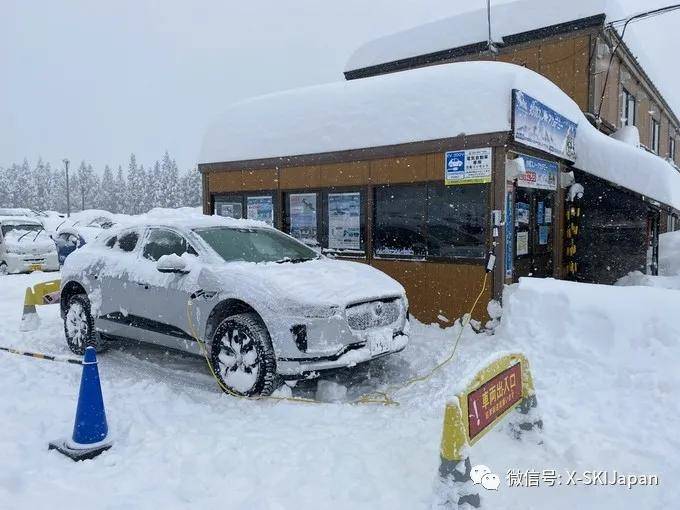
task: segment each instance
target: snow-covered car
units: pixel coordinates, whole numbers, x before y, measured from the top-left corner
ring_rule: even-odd
[[[408,302],[403,287],[389,276],[365,264],[326,258],[293,238],[261,222],[206,216],[180,220],[147,223],[116,228],[68,256],[62,269],[62,313],[67,343],[73,352],[82,353],[88,344],[102,349],[109,339],[129,338],[200,355],[203,341],[216,376],[230,391],[245,395],[268,394],[275,388],[276,380],[310,377],[322,370],[353,366],[401,350],[407,345],[409,332]]]
[[[115,222],[109,217],[101,216],[92,219],[88,224],[81,224],[77,221],[72,224],[61,226],[53,236],[54,241],[57,247],[59,264],[62,265],[69,254],[90,242],[106,230],[114,226]]]
[[[45,231],[42,223],[34,218],[15,216],[0,216],[0,274],[27,272],[38,270],[53,271],[59,270],[58,256],[55,244]]]

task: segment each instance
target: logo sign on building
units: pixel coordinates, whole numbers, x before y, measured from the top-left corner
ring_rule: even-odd
[[[484,383],[478,388],[468,394],[468,427],[470,441],[522,398],[522,375],[521,364],[518,362]]]
[[[492,160],[492,148],[481,148],[459,151],[449,151],[445,153],[445,185],[476,184],[491,182]]]
[[[556,190],[559,171],[559,167],[557,163],[525,155],[521,155],[524,161],[525,173],[520,175],[517,180],[517,185],[522,187],[549,190]]]
[[[549,153],[570,161],[575,161],[576,156],[575,145],[575,139],[577,124],[573,122],[539,101],[519,90],[513,89],[512,113],[513,125],[512,124],[514,140],[523,144]]]

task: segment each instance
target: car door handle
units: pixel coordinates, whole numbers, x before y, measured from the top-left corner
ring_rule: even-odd
[[[148,290],[149,287],[148,284],[140,282],[136,282],[137,285],[143,287],[144,287],[145,290]]]

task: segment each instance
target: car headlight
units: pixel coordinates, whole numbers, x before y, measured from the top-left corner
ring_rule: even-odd
[[[334,316],[339,310],[339,306],[333,306],[297,305],[289,308],[289,312],[293,315],[309,318],[328,318]]]

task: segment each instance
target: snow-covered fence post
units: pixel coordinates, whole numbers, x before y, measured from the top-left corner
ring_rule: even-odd
[[[510,423],[511,430],[517,439],[525,432],[542,429],[542,422],[537,410],[537,400],[528,361],[521,353],[512,353],[497,357],[483,364],[463,390],[446,404],[440,452],[439,478],[435,488],[433,508],[457,508],[466,504],[478,509],[481,505],[479,484],[486,489],[498,489],[499,478],[485,466],[472,466],[469,455],[470,447],[515,409],[518,413]],[[485,483],[486,474],[494,478]]]

